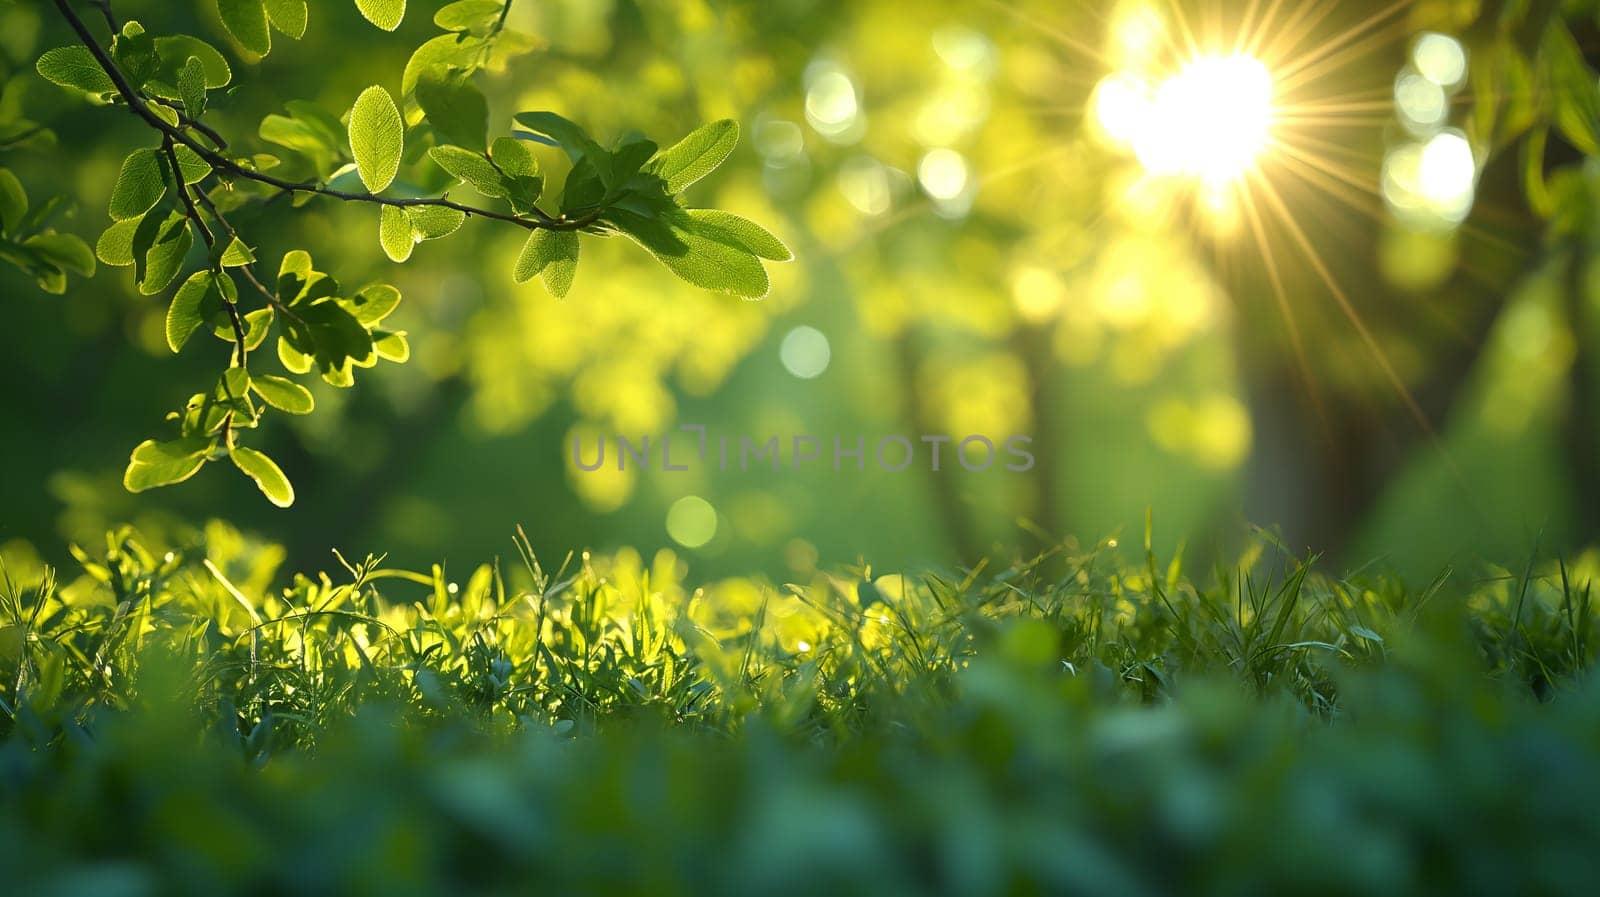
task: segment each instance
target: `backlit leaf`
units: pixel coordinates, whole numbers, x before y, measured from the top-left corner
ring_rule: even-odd
[[[234,464],[254,481],[271,503],[281,508],[287,508],[294,503],[294,491],[288,479],[274,461],[262,452],[243,446],[233,446],[229,453]]]
[[[214,444],[211,438],[196,436],[168,441],[147,440],[134,449],[124,476],[124,486],[131,492],[138,493],[152,488],[181,482],[189,478],[203,466]]]
[[[404,125],[397,107],[387,91],[380,86],[371,86],[361,93],[352,109],[348,125],[349,144],[362,182],[371,193],[379,193],[392,183],[398,171],[404,140]]]
[[[267,14],[263,0],[217,0],[218,14],[225,28],[241,45],[257,55],[264,56],[270,52],[271,45]]]
[[[396,30],[403,20],[406,10],[406,0],[356,0],[356,4],[360,12],[366,19],[383,30],[390,31]]]
[[[645,173],[661,178],[669,195],[679,193],[720,166],[737,145],[739,137],[739,125],[733,120],[721,120],[704,125],[692,132],[676,144],[649,160],[642,169]]]

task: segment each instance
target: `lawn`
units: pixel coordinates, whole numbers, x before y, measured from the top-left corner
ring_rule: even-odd
[[[1050,551],[1003,568],[909,577],[848,568],[784,586],[740,578],[700,582],[674,554],[577,556],[546,565],[524,550],[461,577],[387,569],[376,558],[272,587],[275,551],[215,522],[193,543],[160,552],[123,530],[61,579],[8,569],[3,615],[5,731],[0,747],[0,863],[18,893],[107,894],[340,893],[980,894],[1587,893],[1599,874],[1600,690],[1590,673],[1596,624],[1588,585],[1595,558],[1451,571],[1418,588],[1370,570],[1338,575],[1285,552],[1262,533],[1238,562],[1192,578],[1175,557],[1127,567],[1105,545]]]

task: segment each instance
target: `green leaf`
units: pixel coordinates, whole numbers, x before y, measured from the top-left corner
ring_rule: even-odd
[[[251,378],[247,370],[241,367],[228,367],[219,378],[217,386],[213,394],[217,405],[226,411],[236,412],[235,425],[253,426],[258,418],[258,412],[249,397]]]
[[[330,129],[320,110],[303,105],[296,111],[295,104],[291,103],[291,116],[272,114],[265,117],[259,127],[259,136],[263,139],[300,153],[309,159],[318,173],[327,173],[342,156],[346,139],[343,126],[334,118]]]
[[[149,111],[155,115],[169,126],[176,128],[180,125],[181,118],[176,108],[165,103],[153,100],[147,100],[146,105]]]
[[[510,137],[499,137],[494,141],[490,153],[493,163],[498,170],[509,177],[539,176],[539,169],[536,159],[522,142]]]
[[[315,361],[325,381],[334,386],[347,387],[354,383],[352,366],[368,366],[376,360],[372,336],[342,304],[332,299],[323,299],[303,307],[297,306],[297,312]]]
[[[450,175],[470,185],[482,195],[493,198],[505,197],[505,189],[501,182],[501,172],[484,155],[459,147],[443,145],[429,149],[429,157]]]
[[[173,214],[169,208],[159,207],[140,218],[132,236],[130,252],[134,261],[136,281],[144,281],[149,266],[151,253],[163,236],[175,236],[175,230],[185,222],[182,216]]]
[[[28,237],[22,244],[50,263],[64,270],[75,272],[86,277],[93,275],[96,267],[94,254],[82,239],[72,234],[46,233]]]
[[[466,219],[465,213],[459,210],[440,206],[410,206],[405,210],[413,228],[414,236],[419,240],[431,240],[448,236],[460,228]]]
[[[268,405],[291,414],[302,415],[311,413],[314,409],[314,399],[310,391],[303,386],[288,379],[274,375],[255,375],[251,381],[251,387]]]
[[[252,264],[257,260],[252,249],[235,235],[220,253],[218,263],[224,267],[242,267]]]
[[[653,254],[666,267],[685,281],[703,288],[753,299],[765,296],[769,288],[769,281],[760,259],[723,229],[702,224],[681,211],[656,217],[643,216],[620,209],[612,209],[607,215],[620,229]]]
[[[135,19],[124,23],[120,32],[111,43],[110,52],[115,63],[130,83],[136,88],[141,88],[160,74],[161,64],[153,39]]]
[[[182,216],[171,216],[158,232],[155,240],[144,257],[142,272],[139,277],[139,291],[145,295],[154,295],[163,291],[179,273],[193,243],[193,236],[187,219]],[[150,216],[144,220],[149,221],[158,216]]]
[[[113,188],[109,206],[110,216],[115,220],[124,220],[137,217],[148,211],[159,201],[167,189],[161,162],[156,149],[139,149],[128,155],[124,161],[118,178]]]
[[[334,279],[313,269],[311,256],[303,250],[294,250],[285,254],[280,265],[275,292],[279,299],[293,307],[335,295],[338,291],[338,284]]]
[[[394,363],[405,363],[410,358],[410,349],[406,333],[400,332],[374,331],[374,351],[380,357]]]
[[[1600,92],[1595,89],[1595,77],[1573,35],[1566,25],[1558,20],[1546,30],[1542,47],[1542,54],[1550,70],[1554,84],[1572,86],[1554,93],[1555,125],[1572,145],[1588,156],[1600,155]]]
[[[308,12],[306,0],[266,0],[265,5],[268,18],[272,26],[292,39],[299,40],[304,36],[308,21]]]
[[[579,241],[576,232],[568,230],[537,229],[530,235],[518,257],[514,270],[514,281],[524,283],[536,276],[541,276],[546,289],[557,298],[565,297],[573,281],[579,257]]]
[[[247,313],[243,317],[245,328],[245,343],[247,351],[253,352],[265,341],[275,317],[275,312],[270,306]],[[237,343],[237,337],[230,321],[223,315],[221,320],[212,320],[212,332],[217,338],[230,343]]]
[[[696,129],[673,146],[657,155],[644,165],[642,171],[663,180],[667,194],[677,194],[719,167],[737,145],[739,138],[739,127],[736,121],[726,119],[713,122]]]
[[[386,31],[395,31],[403,20],[406,10],[406,0],[356,0],[356,5],[363,16],[375,25]]]
[[[137,218],[113,223],[98,239],[95,249],[96,255],[102,263],[117,267],[131,266],[135,264],[134,247],[134,237],[143,219]]]
[[[298,276],[303,281],[313,270],[313,262],[309,253],[303,250],[291,250],[282,257],[279,274],[280,280],[286,275]],[[293,298],[292,296],[283,296],[279,297],[287,300]]]
[[[221,311],[221,295],[215,290],[216,283],[213,273],[207,269],[192,274],[178,290],[168,309],[165,325],[166,340],[172,353],[179,353],[191,337],[217,313]]]
[[[424,43],[412,55],[403,71],[401,97],[410,96],[424,72],[434,65],[444,65],[464,69],[474,69],[487,42],[482,39],[458,33],[451,33],[438,36]]]
[[[486,148],[488,110],[486,98],[470,81],[470,71],[434,64],[420,76],[415,88],[415,96],[429,123],[450,142],[481,152]]]
[[[124,476],[124,486],[129,492],[138,493],[153,488],[182,482],[193,476],[203,465],[215,442],[207,437],[193,436],[165,442],[148,440],[140,444],[133,452]]]
[[[13,234],[25,219],[29,206],[27,194],[17,177],[8,169],[0,168],[0,233]]]
[[[174,146],[174,154],[178,161],[178,167],[185,185],[197,183],[211,173],[211,166],[197,153],[187,146],[179,144]]]
[[[266,56],[270,51],[271,43],[266,9],[263,0],[217,0],[218,13],[224,27],[243,47],[260,56]]]
[[[521,141],[508,137],[500,137],[495,140],[490,150],[493,163],[503,175],[501,179],[501,191],[519,215],[532,210],[543,191],[543,182],[536,159]]]
[[[612,179],[615,186],[626,184],[641,168],[649,160],[654,157],[658,149],[657,144],[640,135],[635,134],[623,139],[612,152]]]
[[[411,256],[416,244],[410,219],[403,208],[386,205],[381,208],[379,236],[380,245],[390,260],[400,264],[407,261]]]
[[[112,93],[117,90],[111,79],[86,47],[76,45],[47,50],[37,61],[36,68],[40,75],[56,85],[98,94]]]
[[[372,86],[363,91],[356,101],[350,115],[348,130],[349,142],[361,180],[368,190],[375,194],[387,188],[396,176],[403,151],[404,125],[397,107],[388,92],[380,86]]]
[[[696,230],[709,234],[715,230],[718,234],[717,238],[743,247],[759,257],[774,261],[784,262],[792,260],[793,254],[784,243],[758,224],[741,216],[721,210],[711,209],[687,209],[686,214],[697,223]]]
[[[35,279],[36,285],[43,291],[52,295],[60,295],[65,293],[67,282],[66,273],[60,268],[34,253],[14,245],[0,244],[0,257],[13,264]]]
[[[563,212],[570,215],[575,215],[597,208],[605,202],[609,191],[592,163],[591,158],[586,156],[580,159],[569,172],[563,187],[561,206]]]
[[[400,302],[402,297],[399,289],[387,284],[373,284],[362,289],[347,301],[347,306],[361,324],[368,326],[376,325],[393,312]]]
[[[447,31],[465,31],[490,27],[498,20],[504,6],[504,0],[459,0],[440,8],[434,17],[434,25]]]
[[[199,58],[204,66],[206,77],[206,87],[213,90],[225,87],[231,82],[231,69],[223,54],[207,42],[193,36],[180,34],[166,37],[155,37],[154,43],[163,71],[175,80],[178,73],[190,57]]]
[[[611,184],[610,156],[579,126],[556,113],[545,111],[518,113],[513,119],[520,125],[535,133],[555,141],[575,163],[588,158],[603,183],[609,188]]]
[[[292,373],[299,374],[309,373],[313,366],[314,360],[309,352],[303,351],[286,336],[279,338],[277,345],[277,353],[281,364]]]
[[[243,446],[233,446],[229,453],[234,464],[255,482],[271,503],[285,509],[294,503],[294,492],[290,482],[275,462],[262,452]]]
[[[199,118],[206,110],[206,76],[203,62],[197,57],[192,56],[188,59],[180,72],[177,86],[180,98],[184,106],[185,111],[191,119]]]

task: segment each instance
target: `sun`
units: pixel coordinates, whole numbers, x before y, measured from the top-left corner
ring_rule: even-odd
[[[1095,95],[1095,116],[1103,132],[1129,147],[1144,168],[1153,175],[1188,177],[1214,189],[1245,178],[1270,140],[1273,118],[1273,79],[1266,65],[1254,56],[1240,53],[1227,55],[1198,55],[1179,67],[1175,73],[1153,85],[1131,73],[1115,73],[1102,82]]]

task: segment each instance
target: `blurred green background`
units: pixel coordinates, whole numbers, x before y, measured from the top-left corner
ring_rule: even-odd
[[[685,287],[624,241],[590,241],[576,285],[564,302],[508,277],[523,234],[480,221],[396,267],[381,258],[372,208],[271,203],[244,219],[266,259],[307,244],[352,282],[385,278],[407,296],[393,323],[412,334],[412,362],[371,371],[353,391],[317,386],[318,414],[268,425],[260,437],[297,486],[293,509],[272,509],[244,478],[211,468],[179,487],[130,496],[119,483],[130,450],[216,363],[202,354],[171,357],[161,336],[165,299],[138,296],[127,271],[107,268],[51,298],[9,268],[1,269],[0,543],[33,544],[51,562],[119,520],[159,528],[221,515],[286,545],[294,568],[326,565],[329,550],[390,553],[392,565],[470,564],[508,552],[516,524],[546,556],[581,547],[678,547],[701,571],[784,575],[864,557],[881,570],[962,563],[1049,535],[1139,545],[1152,508],[1157,550],[1210,558],[1244,535],[1241,520],[1281,528],[1290,542],[1427,576],[1461,556],[1519,557],[1592,541],[1600,498],[1587,419],[1597,408],[1585,325],[1592,302],[1586,243],[1558,241],[1533,201],[1515,141],[1482,120],[1488,96],[1506,120],[1547,114],[1536,92],[1512,90],[1476,3],[1269,4],[1024,3],[779,0],[772,2],[516,2],[509,26],[531,38],[485,82],[497,125],[519,110],[556,109],[605,139],[636,127],[667,142],[712,118],[737,118],[745,136],[733,159],[691,198],[762,221],[796,250],[763,302],[746,302]],[[1241,30],[1263,36],[1254,54],[1279,75],[1273,141],[1258,159],[1250,197],[1157,175],[1117,129],[1116,72],[1161,71],[1174,47]],[[765,470],[578,474],[570,461],[573,436],[658,436],[688,423],[728,436],[837,436],[1032,434],[1038,463],[1032,472]],[[67,229],[94,239],[122,155],[149,140],[142,125],[114,109],[95,112],[30,73],[39,52],[70,40],[45,4],[2,3],[5,103],[56,130],[56,146],[4,155],[25,184],[54,184],[78,200]],[[260,119],[288,98],[309,98],[337,115],[373,80],[394,87],[411,49],[434,33],[424,2],[394,36],[371,29],[348,2],[317,3],[318,26],[259,65],[236,64],[233,94],[215,99],[219,129],[250,146]],[[125,1],[117,12],[228,46],[209,4]],[[1464,189],[1447,153],[1457,129],[1472,142]],[[1554,169],[1570,149],[1554,136],[1547,154]],[[1447,72],[1456,52],[1472,74]]]

